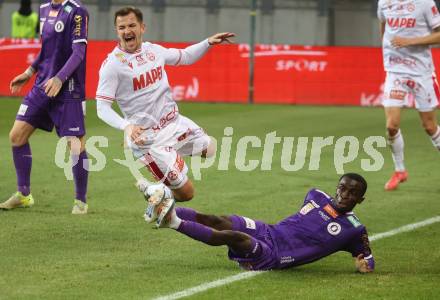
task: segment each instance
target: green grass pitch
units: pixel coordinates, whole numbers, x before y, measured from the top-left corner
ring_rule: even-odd
[[[62,169],[56,166],[54,160],[57,138],[54,133],[36,132],[31,140],[33,156],[32,190],[36,203],[32,209],[19,209],[8,212],[0,211],[0,299],[150,299],[243,272],[227,258],[225,247],[209,247],[170,230],[155,230],[143,221],[144,200],[134,186],[134,180],[128,169],[113,161],[123,158],[122,134],[97,119],[93,102],[88,102],[87,136],[106,136],[109,145],[100,149],[107,159],[106,168],[100,172],[91,172],[89,178],[89,215],[73,217],[70,213],[73,200],[73,182],[67,182]],[[207,130],[209,134],[221,140],[224,128],[229,126],[234,128],[232,152],[228,171],[218,170],[218,164],[202,172],[202,181],[195,181],[196,195],[192,202],[181,204],[207,213],[224,214],[238,214],[270,222],[275,222],[296,211],[309,188],[317,187],[333,195],[338,178],[333,161],[334,146],[323,148],[318,172],[308,170],[309,147],[305,167],[298,171],[288,172],[280,167],[281,145],[275,145],[271,171],[256,170],[248,172],[240,172],[234,167],[235,145],[241,136],[256,136],[263,140],[266,134],[276,130],[278,137],[355,136],[362,143],[367,136],[384,136],[384,118],[382,109],[375,108],[208,104],[180,103],[180,111]],[[363,275],[355,273],[351,256],[346,253],[338,253],[315,263],[288,270],[270,272],[191,296],[192,299],[436,299],[440,293],[440,223],[373,242],[372,246],[377,268],[375,274]],[[345,171],[361,172],[369,183],[366,201],[355,211],[372,235],[440,215],[440,154],[435,151],[420,125],[417,113],[413,110],[404,110],[402,126],[406,147],[406,164],[410,174],[409,181],[393,192],[384,192],[383,186],[393,169],[388,148],[377,148],[385,159],[384,167],[374,173],[361,170],[361,159],[368,157],[362,149],[354,162],[345,165]],[[0,200],[7,199],[15,190],[15,177],[8,137],[20,100],[3,98],[0,103]],[[262,148],[249,148],[247,159],[262,159]]]

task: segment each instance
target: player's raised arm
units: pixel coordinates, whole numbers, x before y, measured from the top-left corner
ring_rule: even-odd
[[[183,49],[168,48],[170,49],[163,48],[164,52],[165,59],[165,63],[169,65],[188,65],[192,64],[196,62],[206,53],[210,46],[216,45],[224,43],[233,43],[230,39],[236,35],[234,33],[226,32],[221,33],[217,33],[210,37],[200,42],[187,47]]]

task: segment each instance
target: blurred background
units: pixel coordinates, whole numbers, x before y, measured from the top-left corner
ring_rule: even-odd
[[[257,0],[257,9],[256,41],[259,43],[274,44],[319,45],[341,45],[378,46],[380,42],[376,12],[377,1],[371,0]],[[88,8],[91,20],[89,31],[89,39],[108,40],[114,38],[112,15],[120,6],[133,5],[139,7],[143,11],[148,29],[148,39],[159,41],[184,41],[188,42],[200,40],[219,30],[232,31],[238,34],[237,41],[243,43],[249,42],[249,34],[250,30],[249,13],[252,0],[86,0],[82,3]],[[0,35],[4,37],[10,36],[10,18],[13,11],[17,10],[19,1],[9,0],[0,0]],[[33,10],[38,12],[38,1],[33,1]]]
[[[179,68],[167,68],[175,100],[180,101],[190,101],[330,105],[378,106],[381,102],[384,77],[376,0],[83,0],[89,14],[89,40],[87,54],[87,78],[86,93],[88,98],[94,98],[98,79],[98,73],[101,63],[117,44],[113,21],[114,12],[124,6],[131,5],[142,9],[147,30],[144,39],[169,47],[182,48],[202,40],[216,32],[227,31],[236,33],[235,44],[216,47],[195,65]],[[0,47],[0,96],[11,96],[8,83],[15,76],[21,72],[35,59],[40,47],[38,37],[33,30],[35,39],[25,40],[12,38],[12,17],[24,0],[0,0]],[[37,13],[41,1],[32,0],[32,10]],[[30,85],[22,91],[21,97],[29,90]],[[435,48],[434,61],[440,53]],[[38,20],[35,14],[34,19],[36,27]]]

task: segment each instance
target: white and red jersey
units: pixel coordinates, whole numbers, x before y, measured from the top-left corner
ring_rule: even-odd
[[[172,93],[164,67],[166,65],[172,65],[191,64],[198,60],[209,48],[208,40],[199,43],[184,49],[165,48],[156,44],[144,42],[139,50],[134,53],[128,53],[117,47],[110,53],[102,65],[99,74],[99,82],[96,96],[97,100],[112,101],[116,100],[124,116],[130,123],[147,127],[158,126],[163,127],[178,116],[178,108],[172,97]]]
[[[434,66],[432,58],[431,50],[429,46],[417,46],[405,47],[397,49],[391,45],[392,38],[396,36],[411,38],[425,36],[431,34],[433,29],[440,26],[440,14],[433,0],[379,0],[378,5],[378,18],[386,24],[383,39],[383,56],[385,71],[390,72],[421,76],[431,75],[434,71]]]

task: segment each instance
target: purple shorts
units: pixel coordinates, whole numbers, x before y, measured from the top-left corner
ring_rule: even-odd
[[[34,86],[31,91],[27,94],[23,100],[16,117],[16,120],[24,121],[36,128],[51,132],[55,126],[58,137],[69,136],[73,136],[80,137],[85,135],[85,127],[83,110],[82,105],[82,101],[77,99],[68,99],[50,98],[39,88]]]
[[[277,266],[278,258],[275,247],[268,231],[269,225],[263,222],[254,220],[240,216],[234,215],[230,217],[233,225],[232,230],[242,232],[248,234],[252,239],[252,250],[248,253],[239,255],[230,249],[228,253],[229,259],[236,261],[243,269],[250,270],[268,270],[273,269]]]

